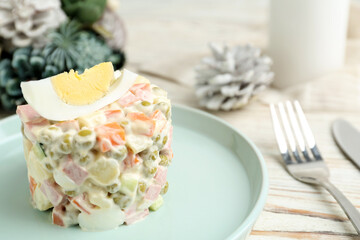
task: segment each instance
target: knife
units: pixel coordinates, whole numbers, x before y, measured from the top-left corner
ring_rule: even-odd
[[[337,144],[347,157],[353,161],[356,166],[360,169],[360,132],[353,126],[348,122],[342,119],[339,119],[334,121],[332,128],[333,135]]]

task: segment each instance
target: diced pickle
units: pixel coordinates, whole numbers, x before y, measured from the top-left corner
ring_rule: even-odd
[[[168,182],[167,181],[161,190],[160,194],[163,195],[167,193],[169,186]]]
[[[127,175],[122,175],[120,179],[121,183],[121,192],[132,195],[136,190],[138,184],[138,180],[134,176],[130,174],[125,174]]]
[[[151,211],[156,211],[161,207],[163,203],[163,199],[161,195],[159,195],[157,199],[155,201],[149,208]]]
[[[46,156],[40,144],[39,143],[35,143],[34,145],[33,143],[32,150],[37,158],[39,159],[37,160],[43,160]]]
[[[161,136],[159,135],[157,135],[155,139],[155,142],[158,142],[160,140]]]

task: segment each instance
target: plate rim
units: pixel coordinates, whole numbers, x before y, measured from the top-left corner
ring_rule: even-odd
[[[228,127],[246,141],[255,153],[260,164],[261,168],[262,179],[260,191],[259,195],[255,202],[254,206],[244,220],[226,239],[229,240],[234,240],[244,236],[248,233],[246,231],[252,230],[253,225],[260,215],[265,205],[268,193],[269,184],[268,173],[266,163],[264,158],[257,146],[244,134],[239,130],[229,123],[222,119],[218,117],[203,110],[198,109],[181,104],[173,103],[171,108],[177,108],[194,113],[213,120]],[[17,119],[17,115],[13,114],[4,118],[0,120],[0,125],[6,124],[6,122],[11,122]],[[6,139],[0,140],[0,144],[7,140]]]
[[[260,191],[259,195],[252,209],[245,219],[226,239],[229,240],[234,240],[244,236],[245,236],[247,230],[251,232],[253,226],[263,210],[267,199],[268,193],[269,183],[267,166],[264,158],[257,146],[251,141],[249,137],[248,137],[239,130],[229,123],[222,119],[218,117],[203,110],[198,109],[181,104],[173,103],[172,106],[173,107],[181,108],[187,111],[195,113],[211,119],[220,123],[228,127],[233,131],[242,137],[249,145],[255,153],[259,162],[261,167],[262,179]]]

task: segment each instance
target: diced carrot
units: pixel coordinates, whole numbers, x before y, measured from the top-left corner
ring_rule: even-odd
[[[167,122],[167,120],[163,113],[159,110],[156,110],[156,112],[155,110],[151,116],[151,117],[155,122],[156,120],[156,131],[159,131],[161,133],[166,126]]]
[[[128,90],[132,93],[139,99],[145,101],[152,101],[153,97],[152,92],[151,94],[150,84],[148,83],[138,83],[140,84],[135,84]]]
[[[33,177],[29,176],[29,186],[32,197],[33,195],[35,190],[37,186],[37,184]]]
[[[131,92],[136,95],[137,90],[150,90],[150,84],[146,83],[138,83],[140,84],[135,84],[128,90]]]
[[[96,127],[97,136],[98,140],[100,143],[100,147],[102,152],[106,152],[110,150],[111,146],[111,144],[115,146],[124,144],[125,142],[125,132],[124,128],[117,123],[115,122],[111,122],[113,123],[109,123]]]
[[[127,114],[127,117],[131,119],[131,120],[135,120],[148,121],[152,119],[150,118],[143,113],[137,112],[131,112]]]
[[[119,109],[113,109],[111,110],[105,110],[104,113],[107,119],[113,121],[118,121],[123,115],[122,111]]]
[[[115,114],[121,114],[122,113],[121,109],[113,109],[109,110],[105,110],[105,115],[108,116]]]
[[[136,164],[140,162],[140,161],[136,155],[134,162]]]
[[[147,116],[143,113],[135,112],[131,112],[127,114],[127,117],[133,121],[142,121],[148,124],[148,131],[147,131],[143,133],[139,133],[142,134],[149,137],[153,136],[155,130],[156,124],[155,120],[152,119]]]

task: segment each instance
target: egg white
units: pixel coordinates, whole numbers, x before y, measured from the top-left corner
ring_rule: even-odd
[[[114,102],[124,95],[134,83],[138,75],[125,69],[120,72],[117,69],[114,73],[115,82],[111,85],[107,94],[101,98],[90,104],[86,105],[71,105],[66,103],[61,100],[55,91],[51,81],[51,77],[45,79],[34,81],[22,82],[21,85],[22,92],[25,99],[41,116],[50,120],[59,121],[71,120],[81,116],[89,114],[104,107],[109,104]]]

